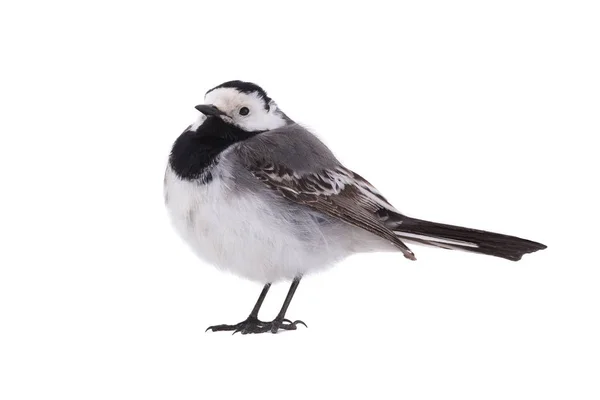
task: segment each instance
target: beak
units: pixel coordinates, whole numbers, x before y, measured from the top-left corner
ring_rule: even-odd
[[[226,115],[226,114],[213,105],[203,104],[195,106],[196,109],[202,113],[207,116],[219,116]]]

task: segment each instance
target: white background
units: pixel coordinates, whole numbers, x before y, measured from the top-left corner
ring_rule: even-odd
[[[0,236],[0,397],[4,399],[218,399],[222,398],[507,399],[599,399],[600,393],[598,218],[598,147],[600,99],[599,13],[593,2],[568,1],[434,2],[309,4],[203,1],[186,2],[119,2],[7,1],[0,6],[1,61],[0,112]],[[195,116],[205,90],[232,78],[260,83],[292,118],[313,128],[345,164],[370,180],[401,210],[412,216],[517,235],[547,244],[549,248],[517,262],[414,246],[419,261],[411,263],[398,254],[356,255],[325,273],[304,278],[287,315],[305,320],[310,328],[278,335],[245,336],[203,332],[207,325],[238,322],[248,315],[261,286],[221,273],[197,260],[171,229],[163,206],[162,179],[169,146]],[[280,283],[269,294],[261,318],[274,317],[288,288]]]

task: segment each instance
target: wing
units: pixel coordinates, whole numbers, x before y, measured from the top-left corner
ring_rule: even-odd
[[[393,231],[386,227],[380,215],[387,210],[397,212],[373,186],[357,174],[343,167],[319,140],[313,137],[301,142],[296,142],[297,137],[290,141],[273,139],[272,135],[267,141],[262,143],[260,149],[254,148],[252,143],[245,147],[244,165],[256,178],[288,200],[304,205],[368,231],[392,243],[403,252],[405,257],[414,260],[414,254],[396,235]],[[300,159],[293,160],[289,163],[285,163],[286,156],[295,157],[300,154]],[[303,168],[289,168],[290,164],[301,163]],[[319,162],[319,156],[323,156],[326,161]],[[311,145],[309,149],[303,148],[307,143]],[[260,150],[259,154],[253,150]]]

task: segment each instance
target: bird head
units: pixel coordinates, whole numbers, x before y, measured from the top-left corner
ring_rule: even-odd
[[[234,125],[247,132],[257,132],[275,129],[294,122],[278,109],[276,104],[261,87],[253,83],[240,81],[229,81],[215,87],[206,93],[204,103],[194,107],[206,117],[217,117],[229,124]],[[195,125],[200,125],[205,117],[201,117]]]

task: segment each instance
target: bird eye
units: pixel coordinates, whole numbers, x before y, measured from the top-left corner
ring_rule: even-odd
[[[249,109],[246,107],[242,107],[241,109],[240,107],[239,114],[243,116],[250,114],[249,113]]]

